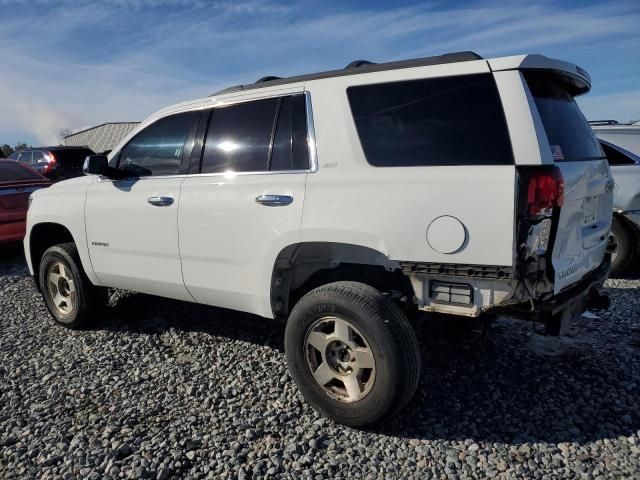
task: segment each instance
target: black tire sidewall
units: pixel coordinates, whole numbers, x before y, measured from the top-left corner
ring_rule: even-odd
[[[304,398],[322,414],[341,423],[352,426],[360,426],[373,423],[382,417],[391,407],[396,395],[395,379],[400,375],[398,358],[394,353],[394,338],[382,324],[387,320],[376,316],[364,316],[364,312],[348,300],[336,296],[318,295],[305,300],[294,309],[287,324],[285,338],[285,348],[289,370]],[[320,387],[314,379],[308,366],[305,356],[305,341],[308,330],[314,322],[325,316],[335,316],[349,321],[362,333],[373,353],[376,364],[376,377],[373,387],[366,397],[359,401],[351,403],[345,403],[333,398]]]
[[[611,270],[611,275],[616,275],[624,273],[633,258],[634,252],[633,238],[632,234],[618,219],[614,218],[612,224],[612,232],[615,236],[618,243],[618,254],[616,258],[612,263]]]
[[[80,323],[81,317],[81,310],[86,302],[86,296],[84,280],[82,273],[77,266],[73,257],[63,248],[55,246],[48,249],[44,254],[40,263],[39,280],[42,293],[47,308],[55,320],[62,325],[69,327],[75,327]],[[73,278],[76,291],[76,300],[71,313],[65,315],[58,310],[54,304],[49,291],[47,278],[48,272],[52,265],[57,262],[63,263],[71,274]]]

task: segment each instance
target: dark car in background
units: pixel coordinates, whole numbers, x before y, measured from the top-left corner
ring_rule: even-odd
[[[23,240],[25,233],[26,220],[29,198],[32,192],[38,189],[48,187],[52,182],[29,167],[16,161],[1,159],[0,164],[0,244]]]
[[[96,154],[91,149],[84,147],[76,147],[52,146],[46,147],[31,148],[15,152],[8,158],[20,162],[27,165],[42,175],[54,181],[58,181],[83,175],[82,168],[84,161],[87,156]]]

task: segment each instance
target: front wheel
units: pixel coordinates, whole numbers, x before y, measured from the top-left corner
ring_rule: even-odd
[[[68,328],[79,328],[87,324],[94,312],[107,303],[107,290],[93,285],[84,273],[75,244],[71,243],[66,243],[51,247],[45,251],[40,263],[39,280],[42,293],[47,307],[56,322]]]
[[[413,329],[400,309],[374,288],[358,282],[337,282],[322,286],[308,293],[295,305],[286,326],[285,337],[285,348],[288,366],[292,376],[306,401],[321,414],[347,426],[367,426],[391,417],[407,404],[415,392],[419,381],[420,363],[419,347]]]

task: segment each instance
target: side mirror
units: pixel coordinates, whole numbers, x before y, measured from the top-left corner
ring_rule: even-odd
[[[107,175],[109,168],[108,163],[108,159],[106,155],[91,155],[86,157],[83,166],[83,173],[86,175]]]

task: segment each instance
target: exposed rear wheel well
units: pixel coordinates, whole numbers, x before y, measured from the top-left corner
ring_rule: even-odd
[[[271,291],[271,305],[275,318],[286,318],[296,302],[310,291],[322,285],[339,281],[353,281],[367,284],[389,295],[405,305],[413,305],[414,292],[409,278],[404,275],[398,263],[390,260],[382,253],[373,249],[356,245],[327,242],[308,242],[289,246],[282,250],[277,258],[272,272]]]
[[[75,243],[72,235],[68,229],[60,224],[52,223],[41,223],[34,226],[31,231],[29,245],[32,265],[34,273],[37,277],[40,266],[40,262],[45,251],[52,246],[65,243]]]

